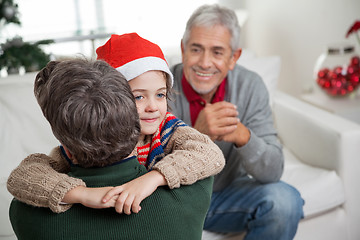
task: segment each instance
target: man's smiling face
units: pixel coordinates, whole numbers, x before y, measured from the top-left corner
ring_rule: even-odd
[[[233,69],[236,63],[237,57],[233,54],[230,43],[231,43],[231,35],[228,29],[220,25],[216,25],[211,27],[194,26],[191,30],[190,37],[187,43],[181,43],[187,45],[182,45],[182,60],[184,67],[184,73],[187,80],[195,91],[199,93],[205,100],[209,102],[215,93],[217,88],[226,76],[229,70]]]

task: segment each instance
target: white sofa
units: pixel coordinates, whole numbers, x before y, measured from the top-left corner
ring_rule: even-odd
[[[286,94],[278,91],[275,94],[272,106],[276,125],[280,139],[284,146],[285,164],[285,169],[282,180],[294,185],[301,193],[305,201],[304,211],[305,217],[300,223],[295,240],[355,240],[360,239],[360,229],[358,225],[360,221],[360,209],[357,205],[360,201],[360,189],[356,184],[358,173],[360,169],[360,125],[319,109]],[[225,239],[229,240],[242,239],[245,233],[238,235],[222,235],[206,232],[202,239]]]
[[[360,201],[360,188],[356,187],[357,176],[360,171],[360,126],[354,123],[316,108],[281,92],[274,93],[273,89],[267,82],[267,85],[271,91],[272,104],[276,126],[279,132],[279,137],[284,145],[285,163],[285,172],[282,179],[298,188],[306,202],[304,207],[305,217],[301,222],[295,239],[299,240],[340,239],[360,239],[360,229],[357,225],[360,221],[360,208],[356,206]],[[12,76],[5,78],[0,78],[0,144],[1,148],[0,155],[1,166],[0,173],[0,239],[15,239],[8,217],[8,208],[12,197],[6,190],[6,180],[11,170],[17,166],[22,159],[30,153],[39,152],[48,153],[51,148],[58,144],[40,110],[33,95],[33,83],[36,73],[30,73],[23,76]],[[241,239],[240,235],[222,235],[204,232],[203,239]]]
[[[31,153],[38,152],[48,153],[52,147],[56,146],[58,142],[53,136],[49,125],[43,116],[34,96],[33,91],[33,84],[36,73],[30,73],[23,76],[10,76],[6,78],[0,78],[0,124],[1,128],[0,133],[0,159],[1,163],[0,172],[0,240],[16,239],[11,227],[8,216],[8,210],[10,202],[12,198],[8,192],[6,186],[7,178],[11,171],[19,164],[22,159]]]

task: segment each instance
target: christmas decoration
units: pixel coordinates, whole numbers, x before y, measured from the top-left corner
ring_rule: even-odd
[[[355,23],[351,26],[346,35],[346,39],[347,38],[350,36],[348,35],[355,34],[356,37],[358,41],[358,42],[360,46],[360,37],[358,31],[360,28],[360,21],[355,21]]]
[[[19,25],[21,24],[19,19],[18,16],[19,12],[18,11],[18,5],[13,2],[13,0],[0,0],[0,26],[3,24],[14,23]]]
[[[0,70],[6,69],[8,73],[17,73],[21,67],[25,68],[25,72],[36,71],[44,67],[50,60],[50,56],[43,51],[40,47],[40,45],[49,44],[53,42],[52,40],[46,40],[40,41],[33,43],[28,42],[24,42],[21,37],[13,37],[15,38],[5,40],[6,42],[0,45]],[[19,18],[18,5],[11,0],[0,0],[0,30],[6,25],[10,23],[21,25]]]
[[[329,47],[327,53],[322,55],[318,60],[316,68],[316,81],[319,86],[327,93],[332,96],[344,96],[355,91],[359,87],[360,83],[360,58],[355,53],[355,48],[352,46]],[[360,38],[359,33],[360,25],[360,21],[355,21],[351,27],[350,27],[345,35],[347,39],[351,34],[355,34],[356,37],[360,45]],[[337,64],[333,63],[337,62]]]
[[[23,42],[22,38],[16,37],[12,39],[1,45],[2,53],[0,53],[0,69],[6,67],[9,73],[10,72],[18,70],[21,66],[25,68],[26,72],[35,71],[40,69],[44,67],[50,60],[50,56],[44,52],[38,45],[49,44],[53,42],[52,40],[47,40],[35,42],[36,43]]]
[[[358,88],[360,84],[360,58],[357,56],[355,56],[350,59],[348,66],[337,66],[332,69],[327,68],[323,68],[318,71],[317,78],[317,84],[323,89],[331,96],[343,96],[348,94],[352,92]]]

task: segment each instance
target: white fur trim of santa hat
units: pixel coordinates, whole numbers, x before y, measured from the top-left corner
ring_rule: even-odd
[[[97,59],[103,60],[116,69],[129,81],[146,72],[152,70],[158,70],[167,73],[168,79],[171,87],[173,84],[173,76],[166,61],[162,51],[159,46],[141,37],[136,33],[126,33],[128,34],[119,35],[113,34],[107,42],[102,46],[98,47],[96,51],[97,55]]]

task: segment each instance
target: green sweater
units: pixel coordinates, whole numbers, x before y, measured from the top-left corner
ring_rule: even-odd
[[[210,203],[213,179],[211,177],[190,185],[171,190],[166,187],[160,187],[150,196],[141,203],[142,210],[137,214],[126,215],[116,213],[113,208],[105,209],[95,209],[87,208],[80,204],[76,204],[66,212],[58,214],[54,213],[49,209],[30,206],[14,199],[10,206],[10,220],[15,233],[19,240],[27,239],[35,240],[48,239],[55,240],[59,239],[68,240],[74,239],[79,240],[102,239],[106,240],[117,239],[133,240],[138,239],[172,239],[183,240],[201,239],[204,220]],[[117,186],[125,183],[146,173],[147,171],[144,166],[140,165],[135,157],[125,160],[115,165],[107,167],[86,169],[78,167],[73,167],[69,175],[83,179],[89,187]]]

